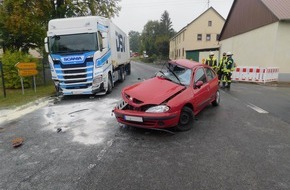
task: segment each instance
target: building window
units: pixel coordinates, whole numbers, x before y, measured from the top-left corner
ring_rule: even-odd
[[[212,25],[212,21],[208,21],[208,26],[211,27]]]
[[[206,41],[210,41],[211,39],[211,35],[210,34],[206,34]]]
[[[216,37],[216,41],[218,41],[220,36],[220,34],[217,34]]]
[[[182,57],[184,57],[184,47],[182,50]]]
[[[197,41],[202,41],[202,34],[197,34]]]

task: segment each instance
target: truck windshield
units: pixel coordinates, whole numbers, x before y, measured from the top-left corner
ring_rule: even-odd
[[[50,52],[54,54],[59,53],[63,53],[80,52],[95,51],[99,50],[98,44],[97,35],[96,33],[86,33],[84,34],[65,35],[55,36],[49,37],[49,46]]]

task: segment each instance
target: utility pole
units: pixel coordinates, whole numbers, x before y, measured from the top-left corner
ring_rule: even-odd
[[[209,8],[210,0],[208,0],[208,4],[207,2],[208,5],[208,9]]]

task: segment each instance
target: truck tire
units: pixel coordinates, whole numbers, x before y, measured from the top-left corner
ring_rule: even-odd
[[[125,67],[121,67],[120,69],[120,73],[121,77],[120,75],[120,80],[122,83],[125,79],[126,71]]]
[[[112,79],[111,75],[109,73],[108,78],[108,86],[106,94],[110,94],[112,91],[113,86]]]
[[[127,75],[130,75],[131,73],[131,63],[129,63],[126,65],[126,69]]]

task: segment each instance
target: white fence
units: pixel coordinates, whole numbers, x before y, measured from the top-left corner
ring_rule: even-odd
[[[232,74],[232,80],[235,81],[257,82],[261,82],[264,83],[269,82],[278,81],[279,69],[278,67],[268,67],[266,68],[256,67],[238,66]]]

